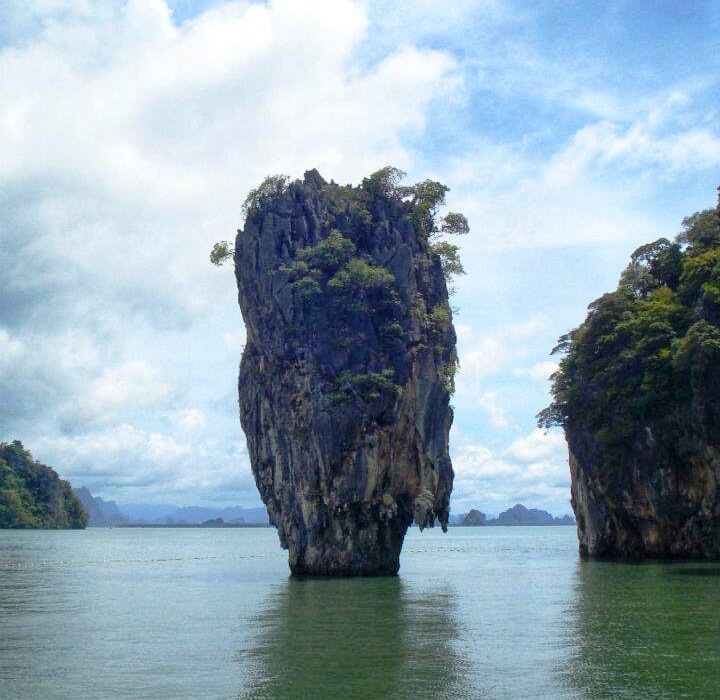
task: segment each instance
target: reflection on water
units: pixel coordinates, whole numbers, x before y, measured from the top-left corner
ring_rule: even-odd
[[[682,698],[716,700],[720,695],[720,586],[711,578],[718,575],[718,565],[656,564],[635,565],[603,562],[581,562],[577,567],[575,597],[571,610],[571,638],[575,645],[569,664],[562,672],[565,682],[580,693],[580,697],[595,700],[678,700]]]
[[[268,529],[101,530],[78,532],[0,532],[0,700],[20,700],[326,700],[478,700],[716,700],[720,695],[720,564],[628,565],[594,562],[578,564],[576,536],[572,528],[452,528],[448,534],[409,532],[399,579],[288,580],[286,555],[278,549],[275,531]]]
[[[466,676],[463,661],[453,647],[458,634],[453,590],[446,585],[421,594],[398,578],[373,578],[369,579],[309,580],[290,579],[269,596],[263,610],[252,623],[258,634],[238,656],[239,661],[250,666],[251,685],[243,690],[239,698],[251,700],[271,698],[275,700],[312,698],[318,700],[365,698],[389,699],[456,698],[470,697],[463,685]]]

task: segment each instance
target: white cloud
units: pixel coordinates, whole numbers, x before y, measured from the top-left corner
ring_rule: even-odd
[[[553,457],[558,457],[566,452],[566,443],[562,434],[554,431],[545,431],[541,429],[536,429],[527,435],[517,439],[508,447],[504,454],[507,456],[528,464],[533,463]]]
[[[518,376],[527,376],[536,381],[547,381],[553,373],[557,371],[559,365],[555,362],[549,361],[544,361],[542,362],[536,363],[529,367],[519,367],[514,370],[514,373]]]
[[[52,463],[64,478],[68,478],[76,486],[84,485],[96,493],[125,502],[150,501],[190,503],[197,503],[199,494],[219,493],[228,499],[251,504],[257,500],[245,448],[237,444],[228,449],[208,440],[185,442],[171,435],[155,431],[147,431],[125,423],[121,423],[98,431],[75,436],[40,437],[34,441],[33,450],[34,456],[45,461],[52,455]]]
[[[460,446],[454,451],[453,460],[453,466],[459,486],[470,480],[502,478],[510,476],[517,476],[518,470],[517,466],[501,459],[496,458],[488,448],[482,445],[465,444]]]
[[[20,356],[23,351],[23,343],[19,340],[12,337],[6,329],[0,327],[0,368],[5,365],[9,365]]]
[[[206,417],[203,411],[195,408],[187,408],[172,413],[172,420],[175,426],[180,430],[186,432],[191,432],[199,430],[205,427],[207,423]]]
[[[452,452],[453,467],[455,472],[454,493],[454,511],[462,512],[472,507],[480,508],[491,513],[496,513],[520,501],[529,507],[544,508],[557,515],[568,512],[569,482],[569,471],[567,463],[567,448],[563,435],[557,432],[544,432],[537,429],[516,439],[505,449],[494,451],[484,445],[457,439]]]
[[[131,495],[130,482],[147,497],[178,489],[193,501],[192,488],[227,497],[250,482],[235,402],[237,363],[245,339],[231,271],[212,268],[207,255],[214,240],[231,238],[241,222],[241,204],[246,192],[268,173],[285,172],[297,177],[312,166],[340,182],[355,180],[388,163],[408,168],[414,159],[404,143],[424,132],[429,104],[461,89],[455,61],[446,51],[416,49],[409,41],[376,57],[371,66],[361,65],[356,54],[367,36],[368,20],[364,4],[347,0],[272,0],[268,3],[224,2],[178,27],[164,0],[132,0],[126,3],[78,1],[6,4],[0,11],[17,36],[0,50],[0,70],[3,76],[0,118],[3,248],[0,252],[0,283],[4,297],[0,315],[0,363],[4,364],[0,424],[1,436],[20,437],[50,463],[116,497]]]
[[[137,407],[151,406],[163,400],[170,390],[170,386],[161,379],[159,371],[146,360],[129,360],[118,366],[105,369],[91,384],[87,393],[83,398],[83,403],[89,405],[93,411],[100,412],[124,408],[130,405]]]
[[[496,392],[486,392],[478,398],[478,406],[486,412],[490,419],[490,425],[496,429],[505,429],[509,428],[511,424],[504,410],[498,403],[498,396]]]
[[[459,390],[477,395],[481,380],[506,368],[519,358],[524,356],[526,349],[526,341],[546,328],[549,320],[543,315],[537,315],[521,323],[509,324],[480,335],[469,325],[457,324],[457,329],[461,375],[462,381],[459,385]]]

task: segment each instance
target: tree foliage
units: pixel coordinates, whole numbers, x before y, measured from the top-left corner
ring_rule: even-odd
[[[469,233],[469,225],[465,216],[457,212],[450,212],[440,218],[440,210],[444,205],[448,187],[439,182],[427,179],[412,186],[401,185],[406,175],[405,171],[387,165],[362,180],[361,188],[370,198],[381,197],[397,201],[407,208],[408,217],[429,246],[432,253],[438,256],[450,293],[454,291],[452,281],[456,276],[465,274],[459,255],[459,247],[441,238],[446,235],[463,235]],[[258,187],[250,190],[243,204],[243,212],[246,217],[262,211],[263,207],[286,191],[290,181],[287,175],[268,175]],[[349,198],[348,208],[358,225],[367,225],[372,218],[367,208],[368,202],[357,201],[353,188],[336,188],[335,197],[341,200],[343,193]],[[352,251],[336,248],[344,243],[338,238],[339,232],[334,232],[311,253],[317,256],[341,257],[351,255]],[[219,266],[234,258],[234,249],[229,241],[220,241],[214,244],[210,254],[210,263]],[[311,298],[316,286],[306,281],[297,287],[307,293],[307,298]],[[304,259],[311,265],[322,268],[327,261]]]
[[[83,528],[87,525],[88,517],[79,501],[74,495],[68,482],[60,479],[52,469],[41,463],[34,460],[29,452],[25,450],[21,442],[16,440],[11,443],[0,443],[0,528]]]
[[[457,212],[450,212],[441,218],[440,213],[450,189],[442,183],[428,179],[411,186],[404,186],[400,184],[406,175],[403,171],[387,166],[362,181],[362,187],[373,195],[379,193],[386,197],[400,200],[407,205],[409,218],[431,250],[440,260],[442,270],[448,283],[450,292],[454,291],[452,281],[455,276],[465,274],[459,255],[459,247],[440,238],[445,235],[461,235],[469,233],[469,226],[466,216]]]
[[[683,221],[683,229],[674,242],[664,238],[638,248],[633,254],[616,291],[603,295],[589,306],[589,314],[582,325],[560,338],[554,351],[565,354],[553,378],[551,404],[538,415],[539,426],[546,427],[556,425],[587,430],[605,444],[621,444],[650,421],[661,420],[684,405],[687,412],[694,396],[720,395],[720,225],[720,207],[693,214]]]
[[[242,208],[243,214],[247,217],[254,211],[261,210],[267,203],[280,196],[286,191],[290,180],[289,176],[283,174],[267,175],[260,185],[256,188],[250,190],[243,203]]]
[[[219,241],[214,244],[210,254],[210,262],[218,267],[234,257],[234,249],[228,241]]]

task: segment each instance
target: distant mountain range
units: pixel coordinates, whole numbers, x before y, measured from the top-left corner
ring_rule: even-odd
[[[103,527],[133,524],[156,525],[198,525],[221,519],[226,524],[268,524],[268,516],[265,507],[245,508],[239,506],[220,508],[194,506],[182,507],[166,504],[127,504],[118,506],[114,501],[105,501],[99,497],[93,496],[87,488],[82,487],[74,490],[75,495],[81,502],[89,516],[89,527]]]
[[[472,508],[468,513],[458,515],[451,517],[451,525],[471,526],[518,525],[575,525],[575,519],[568,514],[561,517],[553,517],[549,512],[534,508],[528,509],[520,503],[501,513],[497,518],[488,519],[485,513]]]
[[[120,512],[114,501],[105,501],[99,497],[94,497],[86,487],[81,487],[73,490],[74,495],[82,504],[89,517],[88,526],[93,527],[105,527],[123,524],[128,522],[128,518]]]
[[[245,508],[238,506],[219,508],[192,506],[181,507],[169,505],[127,504],[122,506],[122,510],[133,523],[150,524],[200,524],[220,518],[226,523],[237,524],[268,524],[268,516],[265,507]]]
[[[197,525],[210,526],[210,522],[222,520],[225,525],[268,525],[267,510],[263,507],[246,508],[239,506],[220,508],[193,506],[182,507],[168,504],[117,504],[113,501],[105,501],[101,498],[93,496],[86,487],[72,490],[89,515],[89,527],[101,527],[131,525]],[[525,525],[574,525],[575,521],[571,516],[553,517],[549,512],[534,508],[528,509],[520,503],[492,518],[477,509],[472,509],[468,512],[451,516],[449,525],[466,526]]]

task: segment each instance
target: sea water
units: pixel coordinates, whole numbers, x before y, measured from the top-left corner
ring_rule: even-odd
[[[580,561],[573,527],[457,527],[447,532],[410,530],[403,549],[400,577],[329,580],[296,580],[289,578],[286,558],[273,529],[94,529],[59,532],[0,531],[0,696],[3,700],[218,699],[275,700],[475,699],[716,700],[720,695],[720,563],[647,564],[637,565]]]

